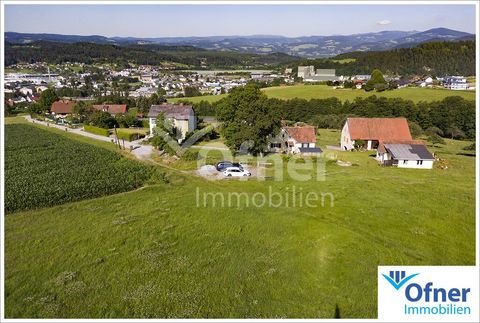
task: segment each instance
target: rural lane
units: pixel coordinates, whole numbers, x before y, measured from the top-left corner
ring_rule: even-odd
[[[34,124],[38,124],[43,126],[56,128],[62,130],[79,135],[91,138],[97,140],[113,143],[114,137],[107,137],[90,133],[83,130],[83,128],[74,129],[59,125],[54,124],[49,122],[41,121],[32,119],[30,116],[25,116],[25,119],[29,122]],[[130,152],[138,159],[142,160],[151,159],[151,155],[154,151],[152,145],[145,145],[140,143],[143,139],[138,140],[130,142],[128,146],[139,146]]]

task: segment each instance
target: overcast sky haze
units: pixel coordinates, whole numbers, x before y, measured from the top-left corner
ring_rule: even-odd
[[[296,36],[346,34],[374,32],[385,30],[420,31],[441,27],[475,33],[475,5],[424,5],[274,5],[101,5],[20,5],[6,4],[5,9],[5,31],[32,33],[51,33],[62,34],[145,37],[207,36],[232,35],[269,35]]]

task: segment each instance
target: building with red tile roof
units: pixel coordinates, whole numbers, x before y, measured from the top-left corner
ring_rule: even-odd
[[[350,150],[354,148],[356,143],[362,142],[367,150],[377,149],[380,143],[398,141],[411,141],[412,139],[407,120],[404,118],[348,118],[342,130],[341,139],[341,148],[344,150]]]
[[[58,100],[60,101],[55,101],[52,105],[50,111],[52,114],[59,115],[64,115],[71,114],[73,113],[73,109],[76,102],[75,101],[65,100]]]
[[[104,104],[100,105],[93,105],[93,109],[97,110],[98,111],[104,111],[109,113],[112,115],[123,114],[127,113],[127,105],[125,104]]]
[[[315,128],[311,126],[305,126],[301,127],[283,127],[280,132],[279,136],[270,142],[270,151],[283,152],[297,154],[316,154],[321,153],[321,149],[316,146],[316,141]]]

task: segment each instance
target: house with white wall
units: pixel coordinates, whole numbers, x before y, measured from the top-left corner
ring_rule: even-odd
[[[195,131],[197,120],[193,109],[191,105],[177,104],[171,104],[165,103],[160,105],[152,105],[149,111],[148,116],[149,120],[150,134],[152,135],[156,126],[156,120],[159,114],[163,112],[165,120],[168,120],[175,129],[177,129],[177,137],[176,139],[180,142],[185,139],[187,133]]]
[[[422,141],[412,140],[413,141],[397,142],[391,142],[381,143],[377,151],[377,156],[376,158],[382,166],[395,166],[401,168],[432,169],[435,158],[428,150]]]
[[[380,142],[395,141],[403,140],[404,141],[408,141],[412,140],[407,120],[404,118],[347,118],[344,126],[342,129],[340,146],[342,150],[351,150],[357,147],[368,150],[374,150],[378,148]]]
[[[275,152],[282,152],[292,154],[301,154],[306,155],[319,154],[323,151],[318,147],[316,147],[316,141],[315,128],[311,126],[305,126],[301,127],[282,127],[279,135],[275,138],[270,141],[270,151]]]

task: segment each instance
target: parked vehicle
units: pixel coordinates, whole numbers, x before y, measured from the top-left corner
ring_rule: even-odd
[[[228,161],[221,161],[217,163],[216,166],[217,171],[223,171],[227,169],[229,167],[237,167],[243,170],[243,168],[239,163],[235,163]]]
[[[225,171],[223,172],[225,176],[230,177],[240,177],[251,176],[251,173],[247,170],[242,169],[244,168],[236,167],[227,167]]]

